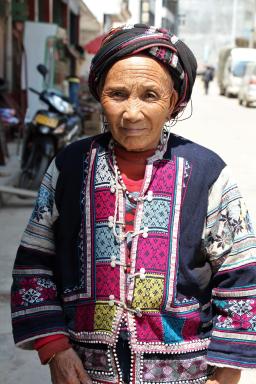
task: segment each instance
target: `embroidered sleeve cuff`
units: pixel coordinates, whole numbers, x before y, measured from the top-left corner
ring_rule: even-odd
[[[237,346],[235,352],[231,352],[227,353],[213,351],[208,349],[207,358],[207,362],[209,365],[213,365],[217,367],[224,367],[240,369],[251,368],[256,368],[256,360],[255,355],[253,351],[255,347],[252,346],[252,349],[249,351],[239,350],[239,346]]]

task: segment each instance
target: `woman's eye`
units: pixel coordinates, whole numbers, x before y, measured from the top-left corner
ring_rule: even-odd
[[[126,96],[125,92],[121,91],[113,91],[110,96],[115,99],[122,99],[126,97]]]
[[[147,92],[145,95],[145,99],[148,100],[146,99],[150,100],[154,100],[157,99],[157,95],[153,92]]]

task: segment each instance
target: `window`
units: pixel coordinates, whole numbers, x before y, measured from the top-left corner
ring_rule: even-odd
[[[233,76],[239,77],[243,77],[245,73],[246,66],[248,63],[248,61],[241,61],[243,62],[238,62],[233,64],[232,72]]]

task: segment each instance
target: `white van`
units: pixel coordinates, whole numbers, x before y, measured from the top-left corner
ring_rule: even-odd
[[[230,50],[230,53],[225,63],[224,69],[223,84],[224,94],[229,97],[233,96],[237,97],[245,71],[246,65],[250,62],[256,62],[256,49],[250,48],[234,48]]]

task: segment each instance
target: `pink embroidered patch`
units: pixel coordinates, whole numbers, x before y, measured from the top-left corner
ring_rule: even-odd
[[[120,286],[119,267],[112,268],[109,263],[97,263],[96,270],[96,294],[97,300],[101,300],[101,299],[105,300],[107,299],[108,300],[110,295],[114,295],[116,299],[119,299],[120,290]]]
[[[86,330],[87,331],[93,331],[94,329],[94,320],[95,304],[90,304],[88,305],[78,306],[76,311],[75,320],[75,328],[78,332]]]
[[[169,249],[168,240],[168,236],[163,234],[159,234],[159,236],[154,235],[154,237],[149,237],[145,239],[142,237],[139,238],[138,245],[138,252],[137,256],[136,269],[145,268],[147,273],[158,273],[166,271],[166,267],[168,256],[168,247]]]
[[[163,330],[161,320],[161,316],[159,313],[149,314],[145,314],[145,312],[141,318],[136,318],[137,327],[137,338],[139,342],[162,342],[163,340]]]
[[[154,170],[155,173],[152,181],[149,187],[149,189],[153,191],[153,193],[156,193],[162,195],[173,195],[174,185],[175,181],[176,169],[175,163],[176,162],[163,160],[155,165]],[[168,184],[168,189],[166,187]],[[168,194],[166,191],[168,190]]]
[[[182,331],[182,336],[184,340],[192,340],[198,338],[198,328],[200,324],[200,318],[198,313],[195,317],[189,318],[185,320]]]
[[[114,211],[115,205],[115,194],[111,194],[109,189],[97,189],[95,193],[95,206],[96,218],[96,222],[107,221],[109,216],[112,216]]]

